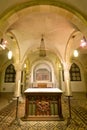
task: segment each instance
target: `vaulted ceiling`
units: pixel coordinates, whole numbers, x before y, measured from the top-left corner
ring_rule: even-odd
[[[87,48],[81,48],[80,45],[81,40],[83,36],[87,37],[87,21],[86,23],[87,17],[87,11],[86,7],[87,3],[86,0],[81,1],[79,0],[72,0],[74,1],[68,0],[36,0],[7,0],[1,0],[0,3],[0,38],[3,38],[2,37],[8,41],[6,50],[4,50],[0,48],[0,65],[1,67],[8,62],[7,55],[8,50],[12,50],[13,54],[14,63],[23,62],[27,59],[25,58],[29,58],[32,60],[35,56],[37,61],[37,57],[40,45],[42,34],[43,36],[46,49],[48,52],[49,57],[55,55],[58,57],[61,62],[66,61],[73,60],[77,60],[73,56],[73,53],[74,49],[78,49],[80,55],[78,58],[78,61],[86,67],[87,65]]]

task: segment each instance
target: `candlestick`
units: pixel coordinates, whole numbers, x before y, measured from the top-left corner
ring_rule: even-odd
[[[67,96],[71,96],[72,94],[71,90],[70,81],[68,80],[66,80],[66,94]]]

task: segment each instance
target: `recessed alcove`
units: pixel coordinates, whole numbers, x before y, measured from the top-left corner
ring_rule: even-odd
[[[50,63],[42,62],[44,63],[39,63],[34,66],[33,65],[32,72],[31,76],[32,75],[31,77],[32,83],[32,87],[36,88],[34,87],[38,88],[36,87],[41,88],[50,88],[54,87],[54,71],[52,65]]]

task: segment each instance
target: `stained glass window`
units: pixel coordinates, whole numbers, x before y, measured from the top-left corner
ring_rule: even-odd
[[[81,79],[80,68],[74,63],[73,63],[70,69],[70,80],[73,81],[81,81]]]
[[[7,83],[11,82],[9,83],[14,82],[15,82],[15,77],[16,73],[13,65],[11,63],[6,69],[5,73],[5,77],[4,81]]]

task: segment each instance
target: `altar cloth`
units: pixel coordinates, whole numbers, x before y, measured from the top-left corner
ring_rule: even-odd
[[[28,89],[23,92],[26,93],[39,93],[37,92],[44,93],[62,93],[63,91],[58,88],[28,88]]]

